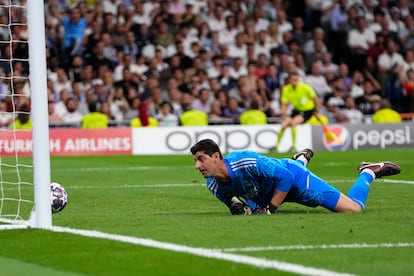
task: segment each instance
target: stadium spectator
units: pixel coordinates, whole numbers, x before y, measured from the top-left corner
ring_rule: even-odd
[[[88,105],[89,113],[83,116],[81,124],[82,129],[103,129],[108,127],[108,117],[104,114],[99,111],[98,106],[99,103],[95,102],[90,102]]]
[[[32,120],[30,114],[30,107],[29,103],[23,102],[22,104],[18,106],[17,111],[18,109],[17,118],[11,123],[10,128],[14,130],[27,130],[32,129]]]
[[[64,55],[62,58],[62,64],[69,62],[71,56],[78,55],[82,54],[83,49],[82,48],[82,41],[85,31],[87,24],[87,20],[83,17],[79,8],[75,6],[72,10],[69,11],[68,16],[64,16],[61,20],[64,31],[62,40],[63,38]]]
[[[258,125],[267,124],[267,117],[265,113],[259,109],[259,103],[253,100],[250,104],[249,108],[241,114],[239,118],[241,126],[242,125]]]
[[[233,60],[233,64],[230,68],[230,75],[237,81],[241,76],[246,75],[247,75],[247,69],[241,57],[238,57]]]
[[[375,123],[400,123],[402,120],[400,114],[396,111],[392,109],[391,108],[391,104],[389,100],[387,99],[382,99],[380,100],[374,100],[372,104],[375,111],[373,115],[372,116],[372,122]]]
[[[102,41],[98,41],[94,50],[88,57],[86,61],[86,64],[91,66],[93,67],[93,71],[98,72],[100,71],[102,67],[107,68],[107,70],[112,70],[113,65],[111,59],[106,56],[105,51],[105,43]]]
[[[319,27],[313,30],[313,32],[312,39],[307,40],[303,48],[305,54],[309,54],[313,53],[320,47],[321,52],[325,52],[327,51],[327,47],[325,44],[325,32],[323,28]],[[320,46],[316,46],[319,42]]]
[[[62,90],[66,90],[70,92],[72,91],[72,84],[68,77],[66,72],[65,72],[64,68],[59,68],[56,70],[56,74],[52,74],[49,76],[52,80],[53,84],[53,89],[57,94],[58,97],[59,95]]]
[[[324,75],[322,75],[321,70],[321,63],[319,62],[314,62],[311,67],[310,74],[306,75],[306,76],[303,81],[312,87],[315,91],[320,101],[324,99],[326,94],[332,93],[331,88],[330,88]]]
[[[212,66],[209,66],[208,70],[207,68],[207,72],[208,78],[218,78],[218,77],[221,73],[222,59],[221,55],[215,55],[211,58],[212,62]]]
[[[305,21],[308,28],[313,29],[317,27],[321,27],[323,25],[327,25],[322,23],[326,20],[326,16],[331,10],[334,7],[335,1],[329,0],[305,0],[305,7],[306,21]]]
[[[351,123],[352,124],[361,124],[365,122],[363,113],[358,109],[356,107],[355,99],[351,96],[347,96],[345,99],[345,107],[342,111],[346,118],[347,122]]]
[[[329,73],[331,73],[335,75],[337,74],[339,67],[337,63],[332,62],[331,54],[328,52],[323,52],[321,56],[321,61],[320,59],[321,65],[321,70],[320,68],[321,74],[325,75]]]
[[[261,78],[257,80],[257,90],[252,92],[251,96],[252,100],[257,102],[259,106],[259,109],[265,113],[267,117],[274,117],[276,114],[272,107],[271,102],[273,99],[273,93],[267,89],[267,87],[264,79]]]
[[[178,126],[179,124],[178,116],[177,115],[173,113],[173,109],[171,104],[167,101],[163,101],[160,105],[160,111],[156,114],[154,118],[158,121],[158,126]]]
[[[8,112],[7,106],[7,102],[5,99],[1,99],[3,100],[0,100],[0,128],[9,128],[10,125],[13,121],[13,117],[12,113]]]
[[[121,88],[112,88],[109,93],[108,101],[111,117],[116,121],[121,121],[125,120],[125,115],[128,109],[129,109],[129,105],[128,102],[124,96],[123,91]]]
[[[273,63],[272,63],[268,65],[268,71],[266,75],[263,78],[265,82],[267,88],[270,92],[271,93],[277,93],[280,87],[279,78],[279,74],[278,67]]]
[[[365,115],[371,115],[375,112],[374,111],[372,104],[373,99],[374,100],[381,99],[381,96],[379,96],[380,92],[380,87],[377,82],[373,82],[369,80],[366,80],[363,86],[364,90],[364,95],[356,98],[355,97],[355,101],[357,105],[357,108]]]
[[[413,33],[414,27],[414,16],[410,13],[404,17],[404,22],[405,26],[404,30],[399,33],[399,36],[401,43],[406,49],[410,49],[414,47],[414,31]]]
[[[381,91],[383,97],[387,97],[396,107],[400,107],[402,103],[401,102],[402,95],[401,95],[400,91],[396,89],[396,83],[401,66],[404,64],[404,59],[401,54],[397,50],[397,46],[392,38],[386,41],[386,50],[378,58],[378,78],[381,85]]]
[[[60,117],[65,116],[63,115],[67,112],[66,105],[66,101],[71,95],[70,91],[66,89],[62,89],[64,90],[61,90],[59,95],[59,99],[54,106],[54,113]]]
[[[219,76],[217,77],[220,84],[221,88],[226,90],[228,91],[235,87],[237,84],[237,79],[236,79],[231,75],[231,71],[230,68],[231,68],[230,64],[226,63],[221,64],[221,68]]]
[[[209,29],[213,32],[219,32],[225,29],[226,27],[226,19],[224,15],[225,13],[225,8],[222,3],[218,2],[214,4],[216,5],[210,6],[212,13],[205,21],[208,23]]]
[[[320,113],[326,116],[329,122],[332,123],[344,123],[348,122],[347,118],[344,113],[342,108],[345,104],[342,98],[340,97],[330,97],[326,102],[324,106],[320,109]]]
[[[347,8],[348,0],[339,0],[335,5],[332,10],[331,17],[330,15],[329,41],[328,43],[330,48],[332,49],[333,59],[336,63],[345,61],[341,58],[346,50],[346,44],[347,34],[348,30],[346,29],[347,25],[348,17],[348,6]]]
[[[414,110],[414,69],[409,68],[406,72],[404,76],[403,72],[403,70],[400,71],[400,75],[399,77],[402,89],[402,91],[404,99],[404,108],[405,112],[413,112]]]
[[[305,167],[313,156],[313,151],[308,149],[294,155],[292,159],[275,159],[250,151],[235,151],[224,157],[218,145],[210,139],[205,139],[199,141],[190,148],[196,167],[206,180],[207,187],[215,196],[229,208],[232,215],[265,214],[274,214],[284,202],[295,202],[310,207],[320,206],[335,212],[349,212],[360,213],[365,210],[370,185],[375,179],[400,173],[400,166],[389,162],[371,163],[363,162],[358,165],[358,177],[346,195],[317,176]]]
[[[189,104],[184,104],[183,107],[183,111],[179,118],[180,124],[182,126],[207,126],[208,124],[208,114],[204,112],[194,109],[193,110]]]
[[[228,99],[228,103],[225,107],[223,111],[223,115],[228,118],[232,118],[233,119],[238,120],[240,116],[245,110],[245,109],[241,107],[237,98],[231,97]]]
[[[103,1],[103,9],[105,13],[110,13],[115,16],[116,15],[118,10],[118,6],[122,3],[121,0],[105,0],[107,1]]]
[[[66,100],[66,108],[67,112],[63,114],[62,118],[63,122],[68,123],[76,124],[77,125],[81,123],[82,122],[83,114],[78,111],[78,101],[75,97],[71,97]]]
[[[161,21],[159,25],[155,34],[154,41],[156,44],[165,48],[170,45],[174,43],[174,37],[168,30],[168,23],[164,21]]]
[[[311,52],[307,54],[306,53],[305,60],[306,68],[311,68],[313,63],[318,62],[320,62],[323,58],[323,56],[326,52],[326,50],[324,50],[324,44],[322,40],[317,40],[314,45],[315,49]]]
[[[219,43],[223,45],[227,45],[234,44],[235,42],[235,38],[237,34],[239,31],[236,26],[236,20],[235,16],[231,14],[231,15],[226,16],[225,20],[226,24],[225,28],[218,32],[218,35]]]
[[[229,54],[232,58],[236,58],[239,57],[245,60],[245,59],[247,56],[247,47],[245,39],[245,34],[240,32],[236,34],[235,39],[235,43],[229,45]]]
[[[358,70],[363,70],[366,65],[366,61],[369,49],[376,41],[375,33],[371,29],[367,28],[366,19],[363,15],[359,15],[357,19],[357,26],[351,29],[348,34],[347,45],[350,52],[350,56],[349,67],[351,71]]]
[[[198,96],[192,101],[191,105],[192,109],[195,109],[201,111],[205,113],[210,113],[211,109],[211,105],[213,98],[209,90],[205,88],[203,88],[198,91],[197,90]]]
[[[306,42],[310,39],[309,32],[308,32],[305,30],[304,21],[302,17],[297,16],[293,18],[293,24],[292,22],[293,28],[291,32],[293,40],[297,41],[299,44],[301,48],[303,48]]]
[[[219,100],[215,100],[211,102],[210,111],[208,114],[209,124],[219,124],[225,120],[226,119],[223,115],[222,108],[222,106]]]
[[[56,114],[55,109],[55,103],[53,101],[49,101],[48,104],[48,119],[49,123],[58,123],[63,121],[62,117],[60,115]]]

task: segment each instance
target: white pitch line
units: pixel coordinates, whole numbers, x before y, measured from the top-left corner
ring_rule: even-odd
[[[414,185],[414,181],[402,180],[386,179],[381,180],[384,182],[395,183],[401,183],[405,184]]]
[[[147,184],[143,185],[137,184],[123,184],[115,186],[102,185],[100,186],[88,186],[78,185],[70,186],[70,189],[85,189],[108,188],[112,188],[116,187],[117,189],[120,188],[151,188],[155,187],[158,188],[181,187],[202,187],[206,185],[203,183],[190,183],[186,184],[182,183],[176,184],[170,183],[166,183],[164,184]],[[382,179],[378,181],[382,181],[380,182],[394,183],[403,184],[414,185],[414,181],[402,180],[398,180]],[[326,182],[331,183],[335,183],[354,182],[354,180],[333,180],[329,181],[329,180]]]
[[[364,243],[360,244],[355,243],[353,244],[349,244],[315,245],[299,245],[277,246],[255,247],[235,248],[231,248],[221,249],[221,251],[226,252],[247,252],[268,251],[277,251],[300,250],[308,250],[331,249],[354,249],[377,248],[397,248],[414,247],[414,243],[391,243],[369,244]]]
[[[216,259],[263,268],[273,269],[302,275],[329,276],[342,276],[351,275],[353,274],[342,273],[316,268],[303,266],[303,265],[296,264],[273,260],[269,260],[265,259],[222,252],[218,250],[202,248],[191,247],[183,245],[157,241],[156,240],[133,237],[106,233],[97,231],[76,229],[54,226],[49,230],[57,232],[69,233],[89,237],[106,239],[137,245],[160,249],[190,254],[208,258]]]
[[[114,187],[119,188],[159,188],[180,187],[192,187],[196,186],[199,187],[203,187],[206,185],[204,184],[197,183],[181,184],[177,184],[168,183],[164,184],[147,184],[143,185],[137,184],[124,184],[117,186],[110,186],[106,185],[96,186],[84,186],[82,185],[70,186],[70,189],[91,189],[104,188],[108,188],[113,189]]]

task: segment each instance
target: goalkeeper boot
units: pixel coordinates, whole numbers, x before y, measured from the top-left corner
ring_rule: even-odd
[[[375,178],[381,178],[385,176],[389,176],[399,174],[401,170],[399,166],[397,164],[390,162],[384,162],[374,163],[366,162],[362,162],[358,165],[357,169],[360,174],[364,169],[368,169],[372,171],[375,175]]]
[[[314,153],[312,149],[307,148],[293,155],[292,158],[293,160],[297,160],[301,158],[302,157],[307,160],[305,165],[307,165],[313,157],[314,155]],[[306,160],[301,160],[304,161]]]

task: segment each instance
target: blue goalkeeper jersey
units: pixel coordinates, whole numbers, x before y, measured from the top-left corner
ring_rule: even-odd
[[[276,189],[283,192],[289,192],[285,201],[296,202],[307,206],[314,207],[321,205],[323,201],[322,191],[315,189],[310,189],[310,179],[317,179],[319,183],[322,181],[307,169],[301,162],[286,158],[278,159],[269,157],[247,150],[240,150],[231,153],[224,157],[224,161],[230,174],[230,181],[226,183],[215,178],[207,178],[207,187],[215,196],[229,207],[231,206],[231,198],[234,196],[240,196],[248,200],[249,205],[254,209],[258,207],[266,207],[273,196]],[[332,187],[323,185],[324,189],[335,189]]]

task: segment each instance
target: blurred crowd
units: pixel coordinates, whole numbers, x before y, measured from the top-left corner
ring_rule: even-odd
[[[381,109],[402,113],[414,112],[414,2],[409,0],[237,0],[173,0],[169,1],[147,0],[87,0],[81,1],[45,0],[45,17],[49,119],[51,124],[71,124],[86,127],[106,127],[110,121],[133,126],[162,126],[240,123],[240,115],[249,110],[258,110],[268,119],[280,117],[280,93],[290,71],[299,72],[302,81],[312,86],[323,104],[320,110],[331,122],[350,123],[363,123]],[[0,101],[0,114],[10,109],[23,110],[31,104],[28,83],[27,13],[19,5],[25,6],[26,0],[13,1],[13,7],[4,7],[8,0],[0,0]],[[2,115],[0,125],[8,128],[14,119]]]

